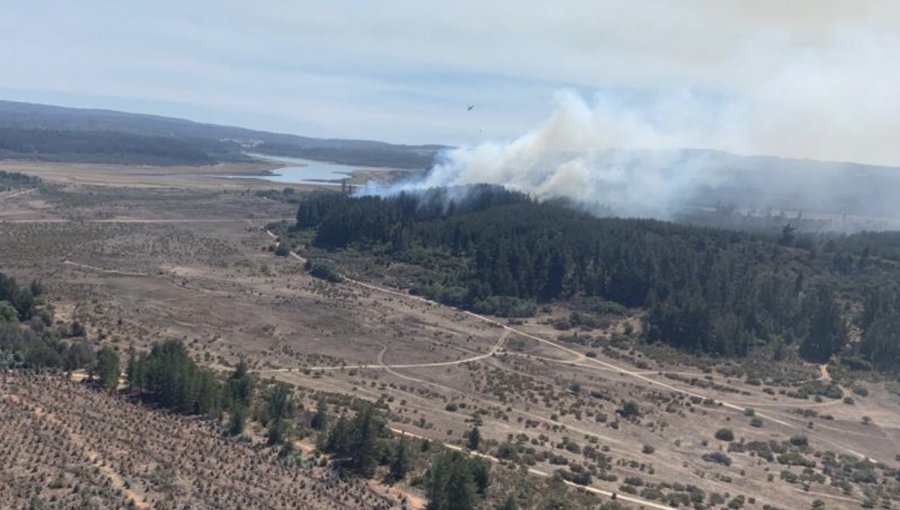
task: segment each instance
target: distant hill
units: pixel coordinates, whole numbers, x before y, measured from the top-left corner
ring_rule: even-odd
[[[679,207],[669,219],[690,223],[775,234],[789,222],[801,230],[855,230],[897,228],[900,208],[894,196],[900,189],[900,169],[850,163],[789,159],[765,156],[744,156],[709,150],[684,149],[668,151],[621,150],[597,152],[589,160],[599,167],[614,165],[630,177],[623,186],[637,188],[644,185],[642,174],[662,175],[662,185],[673,184],[671,202]],[[98,109],[80,109],[0,100],[0,159],[19,159],[160,165],[209,165],[220,161],[248,161],[247,152],[277,156],[287,156],[362,166],[420,169],[430,168],[436,154],[447,147],[439,145],[399,145],[376,141],[315,138],[197,122],[183,119]],[[615,212],[617,204],[604,202],[618,196],[613,183],[597,189],[595,213],[607,207]],[[626,200],[650,200],[639,195],[621,193]]]
[[[685,202],[715,208],[713,225],[744,230],[754,230],[763,225],[779,229],[789,221],[803,230],[833,230],[854,231],[864,229],[896,229],[900,224],[900,205],[895,198],[900,189],[900,168],[841,162],[793,159],[765,156],[743,156],[713,151],[693,151],[703,153],[703,157],[694,159],[704,161],[702,170],[703,184],[695,188],[695,195]]]
[[[583,183],[583,188],[594,191],[594,211],[602,214],[604,205],[609,212],[668,210],[668,215],[646,214],[654,217],[704,225],[777,234],[789,222],[801,230],[826,230],[853,231],[865,229],[895,229],[900,227],[900,204],[895,198],[900,189],[900,168],[852,163],[751,155],[738,155],[719,151],[695,149],[663,150],[629,150],[596,151],[584,157],[600,177]],[[571,155],[561,154],[560,161],[571,159]]]
[[[218,162],[250,159],[241,153],[240,148],[232,144],[209,140],[154,136],[146,136],[114,131],[82,131],[51,129],[31,129],[0,127],[0,158],[29,160],[154,165],[209,165]]]
[[[282,156],[289,156],[357,165],[423,169],[429,167],[434,155],[444,147],[437,145],[408,146],[361,140],[322,139],[195,122],[183,119],[99,109],[82,109],[7,101],[0,101],[0,157],[151,164],[207,164],[217,161],[241,159],[241,149],[251,149],[257,153]],[[80,152],[73,152],[72,147],[80,143],[87,146]],[[141,142],[154,148],[141,151],[136,149]],[[105,138],[103,134],[118,133]]]

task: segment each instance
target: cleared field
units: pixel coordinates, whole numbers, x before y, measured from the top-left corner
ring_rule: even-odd
[[[612,335],[641,323],[636,311],[592,332],[599,348],[573,343],[551,325],[555,310],[516,324],[445,307],[360,277],[335,285],[307,276],[297,258],[273,256],[274,240],[262,229],[267,222],[294,217],[294,206],[241,191],[197,188],[148,189],[146,187],[73,185],[0,199],[0,259],[4,273],[43,279],[60,316],[80,316],[92,340],[128,349],[168,338],[182,338],[201,362],[225,370],[244,356],[257,373],[308,388],[387,402],[393,428],[452,445],[464,445],[466,432],[478,423],[484,439],[482,453],[511,464],[519,462],[544,475],[577,463],[599,472],[590,485],[605,494],[617,493],[648,505],[667,505],[673,494],[687,494],[690,485],[703,491],[707,503],[746,495],[745,508],[807,508],[819,498],[830,508],[857,508],[867,500],[889,505],[898,492],[890,476],[900,449],[900,398],[879,384],[867,384],[868,396],[853,395],[853,405],[838,399],[798,399],[786,395],[796,386],[766,381],[759,384],[667,360],[655,361],[638,350],[611,342]],[[811,471],[779,462],[777,451],[770,459],[747,444],[784,446],[794,435],[807,437],[807,446],[785,450],[817,464]],[[872,471],[890,482],[881,485],[852,480],[853,472]],[[638,403],[641,415],[629,418],[618,413],[626,399]],[[714,438],[718,428],[733,429],[734,444]],[[711,461],[710,453],[727,455],[728,465]],[[809,381],[822,377],[818,367],[808,366]]]
[[[277,183],[253,177],[265,175],[279,167],[278,163],[260,161],[247,163],[227,162],[204,166],[169,166],[163,167],[140,165],[47,162],[5,160],[0,162],[0,170],[20,172],[39,177],[50,183],[65,185],[78,185],[108,187],[126,187],[152,189],[166,189],[183,188],[199,190],[253,190],[289,187],[300,190],[314,189],[310,185]],[[419,170],[391,169],[375,169],[360,167],[352,172],[349,184],[361,185],[371,181],[388,182],[416,174]]]
[[[216,189],[245,189],[266,182],[251,179],[240,180],[216,178],[222,175],[243,175],[250,176],[263,174],[274,166],[268,164],[246,163],[222,163],[206,166],[179,166],[163,167],[135,165],[42,162],[6,160],[2,162],[2,170],[20,172],[39,177],[51,183],[72,185],[77,184],[91,186],[126,186],[138,188],[173,188]]]

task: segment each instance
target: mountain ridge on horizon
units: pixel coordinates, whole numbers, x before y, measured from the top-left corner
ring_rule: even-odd
[[[80,108],[34,103],[0,100],[0,128],[23,130],[47,130],[73,132],[113,132],[148,137],[193,139],[218,142],[233,142],[252,147],[254,151],[272,155],[289,156],[357,165],[415,168],[427,168],[435,154],[448,147],[436,144],[422,145],[406,145],[370,140],[321,138],[251,129],[241,127],[201,122],[180,118],[99,108]]]
[[[30,159],[102,163],[207,165],[219,161],[247,161],[246,152],[333,162],[347,165],[428,170],[439,153],[452,147],[437,144],[421,145],[399,145],[379,141],[317,138],[199,122],[180,118],[93,108],[77,108],[0,100],[0,159]],[[854,163],[785,158],[767,155],[742,155],[707,149],[685,148],[670,151],[678,157],[703,160],[703,169],[694,175],[699,180],[691,189],[691,196],[679,197],[683,203],[734,210],[787,210],[874,217],[900,217],[888,191],[900,188],[900,168]],[[628,156],[624,167],[639,186],[642,172],[667,159],[647,157],[657,150],[615,149]],[[678,172],[677,164],[669,173]]]
[[[114,131],[146,136],[184,136],[195,138],[222,140],[255,141],[266,143],[290,143],[302,148],[322,147],[347,149],[382,148],[411,151],[437,152],[455,147],[439,143],[419,144],[405,144],[358,138],[320,137],[288,133],[194,120],[186,118],[148,113],[141,113],[98,107],[76,107],[0,99],[0,128],[39,129],[69,131]],[[643,152],[702,153],[717,157],[754,160],[761,161],[765,160],[805,164],[819,164],[900,170],[900,165],[883,165],[853,161],[842,161],[805,157],[789,157],[759,153],[745,154],[716,149],[689,147],[674,149],[607,149],[602,152]],[[135,121],[146,121],[149,125],[135,125]]]

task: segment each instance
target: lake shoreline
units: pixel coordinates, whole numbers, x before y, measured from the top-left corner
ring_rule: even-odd
[[[267,168],[254,172],[224,175],[207,175],[214,178],[252,180],[276,184],[330,187],[339,186],[345,183],[349,185],[358,185],[373,181],[384,183],[392,182],[425,170],[413,170],[392,168],[346,165],[339,163],[298,158],[265,155],[254,153],[245,153],[261,163],[272,164],[272,168]]]

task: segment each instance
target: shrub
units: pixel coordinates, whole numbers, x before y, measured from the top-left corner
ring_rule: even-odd
[[[851,370],[858,371],[869,371],[873,369],[872,363],[865,359],[859,356],[848,356],[841,359],[841,364],[847,367]]]
[[[714,437],[719,440],[724,441],[729,441],[729,442],[734,440],[734,434],[732,430],[728,428],[722,428],[717,430]]]
[[[816,461],[809,460],[798,453],[794,452],[787,452],[789,453],[782,454],[777,457],[778,463],[793,466],[799,466],[812,468],[816,466]]]
[[[739,495],[734,498],[728,503],[728,508],[733,509],[739,509],[743,507],[745,502],[745,498],[743,495]]]
[[[476,301],[472,307],[475,312],[503,317],[532,317],[537,309],[535,301],[509,296],[492,296],[482,300]]]
[[[579,485],[589,485],[591,482],[592,475],[587,469],[580,465],[570,465],[568,470],[558,470],[557,473],[564,479]]]
[[[640,415],[640,408],[636,401],[632,400],[629,400],[624,402],[622,406],[618,409],[618,413],[625,418],[631,418],[636,417]]]
[[[727,454],[720,452],[712,452],[703,455],[702,459],[708,462],[715,463],[727,466],[731,466],[732,460]]]
[[[314,261],[308,260],[305,267],[311,276],[325,280],[334,283],[340,283],[343,281],[343,277],[331,263],[326,261]]]
[[[501,444],[498,448],[495,456],[499,459],[515,459],[518,455],[517,447],[507,442]]]
[[[804,447],[808,446],[808,437],[801,435],[793,436],[789,440],[792,445],[798,447]]]

